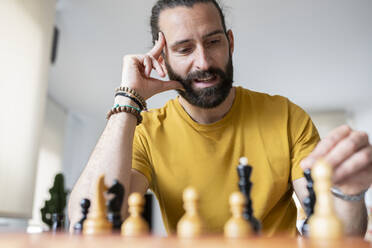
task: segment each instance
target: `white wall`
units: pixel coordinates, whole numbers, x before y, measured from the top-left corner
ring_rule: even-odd
[[[0,112],[0,190],[0,216],[17,217],[31,217],[32,213],[33,193],[42,123],[47,93],[47,86],[55,8],[55,0],[35,0],[31,1],[17,0],[0,0],[0,7]]]
[[[64,143],[63,166],[63,172],[66,176],[65,186],[69,189],[72,189],[74,185],[82,171],[88,161],[89,157],[103,130],[105,123],[105,117],[103,116],[101,120],[97,120],[74,112],[69,112],[67,116],[66,127],[66,133]]]
[[[370,138],[370,142],[372,142],[372,102],[371,104],[363,106],[362,106],[354,112],[354,125],[356,129],[363,130],[367,132],[369,134]],[[372,91],[371,93],[371,98],[372,96]]]
[[[317,128],[320,136],[322,138],[326,137],[331,131],[339,126],[346,124],[351,125],[352,121],[352,115],[348,112],[345,110],[325,110],[327,109],[320,111],[310,111],[309,114],[310,115],[312,120]]]

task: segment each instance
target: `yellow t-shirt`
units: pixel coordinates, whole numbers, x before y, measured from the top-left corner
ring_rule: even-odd
[[[300,108],[286,98],[279,96],[272,96],[237,87],[235,99],[231,109],[224,118],[212,124],[200,124],[193,121],[180,104],[177,99],[171,100],[162,108],[143,113],[143,123],[137,127],[133,145],[133,163],[132,167],[142,173],[148,180],[151,189],[155,194],[159,202],[166,228],[169,233],[175,233],[177,223],[184,213],[182,198],[183,190],[188,186],[194,186],[200,194],[200,203],[199,207],[202,218],[206,224],[207,232],[222,232],[225,223],[231,215],[228,200],[231,193],[238,190],[238,177],[236,169],[240,157],[245,156],[249,159],[249,163],[253,168],[251,177],[252,185],[251,196],[254,214],[262,223],[263,232],[268,235],[283,232],[296,233],[296,208],[292,198],[293,189],[291,182],[303,176],[299,162],[312,151],[319,140],[319,135],[309,116]]]

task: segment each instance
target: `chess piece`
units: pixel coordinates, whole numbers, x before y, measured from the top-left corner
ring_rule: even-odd
[[[309,220],[309,234],[312,239],[334,239],[341,238],[343,231],[343,227],[341,222],[335,213],[333,204],[333,200],[330,191],[331,185],[331,181],[332,167],[323,160],[319,160],[315,165],[312,170],[312,174],[314,182],[314,187],[317,199],[315,206],[314,213]]]
[[[121,234],[124,236],[130,236],[132,237],[145,235],[149,233],[149,226],[141,215],[145,203],[144,198],[141,194],[137,193],[132,193],[129,197],[128,201],[129,209],[130,216],[126,219],[122,225],[121,230]]]
[[[251,196],[250,198],[252,184],[250,180],[250,177],[252,172],[252,168],[253,167],[248,164],[248,159],[245,157],[241,157],[239,163],[240,163],[237,167],[238,174],[239,178],[239,182],[238,185],[241,192],[246,198],[246,202],[243,213],[243,217],[250,222],[255,233],[259,233],[261,228],[261,224],[260,224],[259,220],[256,219],[253,214],[252,203]]]
[[[304,171],[304,175],[307,181],[307,185],[306,186],[308,190],[309,194],[304,200],[303,203],[305,207],[306,219],[303,224],[301,229],[302,235],[307,236],[308,236],[309,231],[309,227],[308,222],[309,218],[311,217],[314,212],[314,204],[315,206],[316,198],[315,193],[313,187],[313,181],[311,175],[311,171],[312,170],[308,169]]]
[[[80,205],[82,210],[82,217],[74,226],[74,232],[75,234],[79,234],[82,233],[83,228],[83,224],[86,219],[87,219],[87,215],[89,211],[90,204],[90,200],[85,198],[81,201]]]
[[[95,196],[95,201],[92,202],[92,209],[83,224],[83,234],[90,234],[94,235],[99,234],[108,234],[112,232],[112,224],[107,220],[106,215],[106,209],[104,192],[108,189],[104,182],[104,175],[101,175],[97,182]]]
[[[177,235],[182,238],[193,238],[198,237],[203,234],[203,224],[200,216],[198,210],[199,196],[196,190],[191,187],[189,187],[184,190],[183,194],[183,198],[185,213],[182,217],[177,224]]]
[[[60,232],[64,231],[64,214],[59,213],[55,213],[53,214],[52,215],[52,230],[51,230],[53,233]]]
[[[122,222],[121,217],[121,210],[123,202],[124,196],[125,191],[123,185],[118,182],[118,180],[114,180],[114,184],[108,189],[107,193],[109,194],[113,194],[115,196],[109,200],[108,203],[108,220],[112,223],[114,231],[116,230],[117,231],[121,229]]]
[[[229,202],[232,214],[232,216],[226,223],[224,227],[224,233],[225,237],[232,238],[242,238],[247,237],[253,232],[252,228],[250,224],[247,220],[245,220],[243,216],[243,212],[246,201],[246,199],[244,195],[240,192],[235,192],[230,195],[230,197]]]

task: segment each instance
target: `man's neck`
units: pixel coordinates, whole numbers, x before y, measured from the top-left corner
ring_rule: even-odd
[[[214,108],[203,108],[197,107],[193,105],[188,102],[182,97],[181,96],[178,98],[181,105],[191,118],[196,122],[202,124],[210,124],[216,122],[220,120],[228,113],[232,106],[235,98],[235,87],[232,87],[227,98],[218,106]]]

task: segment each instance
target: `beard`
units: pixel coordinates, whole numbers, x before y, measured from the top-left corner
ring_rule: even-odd
[[[233,81],[233,70],[232,57],[229,52],[229,59],[227,65],[225,66],[224,71],[218,68],[210,67],[208,70],[196,71],[191,72],[184,78],[176,73],[174,71],[166,60],[165,63],[168,73],[169,79],[172,80],[179,81],[184,87],[185,91],[177,90],[177,91],[186,101],[195,106],[202,108],[212,108],[216,107],[222,103],[227,97],[232,87]],[[202,78],[208,78],[211,77],[218,78],[219,80],[216,85],[209,87],[201,89],[194,89],[192,85],[195,79]]]

